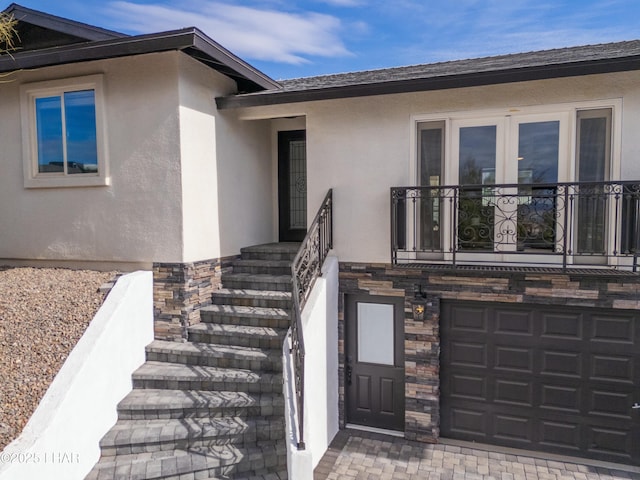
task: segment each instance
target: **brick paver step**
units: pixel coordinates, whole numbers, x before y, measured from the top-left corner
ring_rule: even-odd
[[[250,259],[239,259],[232,262],[233,272],[238,273],[268,274],[279,275],[291,275],[291,266],[292,262],[289,260],[272,260]]]
[[[283,328],[275,328],[251,326],[204,323],[200,323],[187,328],[189,340],[195,342],[205,342],[223,345],[235,345],[258,348],[281,350],[284,337],[286,336],[287,330]]]
[[[290,291],[271,291],[247,289],[237,289],[224,288],[214,291],[212,297],[213,304],[264,307],[279,308],[286,309],[290,309],[292,299]]]
[[[250,419],[238,417],[213,418],[162,419],[148,420],[120,420],[107,433],[100,442],[102,456],[109,456],[179,449],[188,449],[198,446],[236,444],[237,445],[249,445],[258,442],[262,445],[284,439],[284,421],[275,417]]]
[[[286,469],[286,453],[284,442],[273,445],[267,445],[263,447],[240,447],[233,445],[202,447],[197,447],[187,450],[173,450],[124,455],[102,458],[84,480],[106,480],[110,479],[145,480],[163,479],[168,480],[179,480],[187,478],[218,478],[232,475],[237,476],[246,472],[257,471],[269,467],[280,470]]]
[[[284,400],[282,394],[220,391],[192,391],[157,389],[134,389],[118,404],[118,415],[120,419],[164,419],[206,417],[214,418],[223,416],[240,417],[244,418],[254,416],[262,417],[277,416],[282,416],[284,411]]]
[[[146,360],[154,361],[226,368],[251,369],[267,371],[281,371],[282,365],[282,360],[280,352],[268,349],[231,345],[191,342],[182,343],[156,340],[146,347]]]
[[[250,306],[243,306],[224,304],[217,304],[203,307],[200,310],[201,321],[208,323],[236,324],[277,328],[288,328],[290,324],[290,309],[268,307]]]
[[[291,291],[291,275],[285,275],[256,274],[246,273],[223,273],[221,279],[222,283],[226,288],[264,290],[279,291]]]
[[[223,368],[204,366],[186,365],[174,363],[147,361],[132,374],[133,388],[141,388],[183,390],[236,391],[274,393],[282,391],[282,375],[278,373],[258,372],[242,369]]]
[[[294,242],[283,242],[281,243],[274,243],[245,247],[241,249],[241,259],[247,259],[274,260],[293,260],[301,244]]]

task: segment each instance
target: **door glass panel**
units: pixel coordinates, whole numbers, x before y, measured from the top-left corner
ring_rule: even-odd
[[[289,185],[290,201],[290,213],[289,217],[290,223],[289,227],[292,229],[306,229],[306,213],[307,209],[306,202],[306,143],[304,140],[290,141]]]
[[[460,187],[458,217],[458,245],[460,250],[493,250],[494,226],[494,210],[492,188],[481,188],[480,185],[495,184],[497,129],[495,125],[463,127],[459,128],[459,181]]]
[[[428,187],[439,187],[442,183],[442,176],[444,129],[444,122],[429,122],[420,124],[419,129],[420,186]],[[441,193],[439,188],[424,190],[425,194],[420,199],[420,249],[426,251],[439,251],[441,247]]]
[[[357,303],[357,340],[358,362],[373,363],[387,365],[394,365],[394,306],[389,304]]]
[[[578,126],[577,137],[577,169],[579,182],[602,182],[607,180],[610,161],[611,139],[611,109],[579,111],[577,115]],[[577,242],[576,249],[578,253],[591,254],[606,254],[606,241],[605,236],[606,228],[607,194],[602,186],[594,183],[590,185],[581,185],[578,197],[577,210],[578,223],[577,228]]]
[[[556,204],[558,172],[560,121],[547,121],[545,122],[519,123],[518,130],[518,190],[518,250],[532,248],[554,250],[556,240]]]

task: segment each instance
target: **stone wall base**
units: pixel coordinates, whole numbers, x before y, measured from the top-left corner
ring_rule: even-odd
[[[234,256],[187,263],[153,263],[154,294],[154,329],[155,339],[173,341],[185,341],[187,337],[187,327],[200,322],[198,308],[213,304],[211,296],[214,291],[220,288],[222,272],[231,270],[231,262],[238,257]]]

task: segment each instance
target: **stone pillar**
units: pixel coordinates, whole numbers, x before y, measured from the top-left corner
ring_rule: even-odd
[[[154,263],[153,267],[154,287],[154,330],[156,339],[174,341],[185,341],[187,337],[187,327],[200,322],[199,308],[212,304],[212,293],[220,288],[222,271],[230,269],[231,261],[237,257],[227,257],[187,263]]]

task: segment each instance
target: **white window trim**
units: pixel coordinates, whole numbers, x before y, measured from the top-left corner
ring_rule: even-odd
[[[25,84],[20,86],[24,187],[31,188],[78,187],[105,186],[110,184],[107,150],[103,74],[94,75]],[[98,164],[96,173],[76,173],[71,175],[62,173],[38,173],[38,163],[36,125],[35,98],[61,94],[65,92],[94,89],[95,95],[97,158]]]

